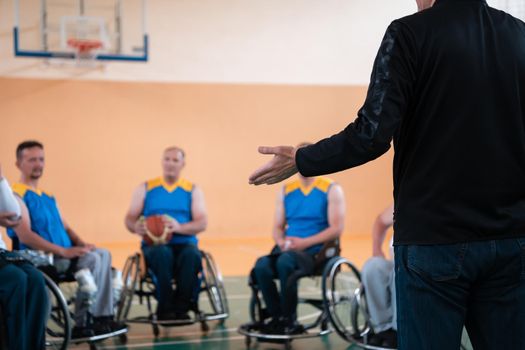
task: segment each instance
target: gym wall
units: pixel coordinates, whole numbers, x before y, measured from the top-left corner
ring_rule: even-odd
[[[13,58],[10,31],[12,2],[0,0],[0,116],[1,120],[0,159],[4,173],[12,183],[18,178],[14,153],[17,144],[24,139],[39,139],[46,146],[46,168],[41,186],[56,195],[65,218],[80,234],[97,243],[138,241],[125,230],[123,222],[133,189],[143,181],[161,174],[160,161],[162,150],[169,145],[179,145],[187,151],[187,164],[183,175],[204,189],[209,215],[209,226],[205,238],[266,237],[270,235],[276,193],[280,186],[249,187],[248,175],[270,158],[257,155],[257,145],[296,144],[303,141],[316,141],[339,131],[352,121],[363,102],[374,56],[386,26],[392,19],[415,11],[415,4],[411,0],[293,1],[261,0],[149,1],[148,24],[151,40],[151,60],[146,64],[109,63],[104,69],[66,69],[34,59]],[[348,205],[345,236],[368,235],[375,215],[391,202],[391,169],[392,151],[366,166],[332,176],[344,187]]]

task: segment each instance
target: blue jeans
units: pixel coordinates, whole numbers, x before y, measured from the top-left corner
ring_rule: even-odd
[[[170,311],[181,312],[186,312],[190,310],[192,303],[196,302],[199,281],[198,274],[202,268],[201,261],[201,255],[198,247],[192,244],[177,244],[173,245],[145,246],[142,249],[149,269],[153,272],[156,284],[158,304],[157,311],[166,312]],[[176,291],[173,291],[172,283],[175,279]]]
[[[474,242],[448,245],[422,246],[408,245],[395,247],[396,288],[397,292],[398,350],[460,349],[462,328],[466,328],[475,350],[525,350],[525,238]]]
[[[276,252],[258,259],[253,270],[254,277],[261,292],[267,308],[272,318],[277,319],[284,317],[287,321],[292,322],[296,320],[296,312],[298,301],[298,278],[311,274],[314,269],[314,256],[305,252],[288,251],[282,253]],[[274,281],[275,278],[279,279],[280,285],[280,293],[278,292],[277,287]]]

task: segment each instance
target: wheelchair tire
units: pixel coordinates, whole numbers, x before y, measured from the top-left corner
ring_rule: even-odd
[[[333,257],[326,265],[323,272],[322,285],[323,301],[325,310],[328,315],[330,321],[339,335],[348,341],[353,341],[352,337],[353,333],[351,320],[352,310],[352,301],[355,289],[361,284],[360,274],[357,268],[345,258],[339,257]]]
[[[140,257],[138,253],[131,256],[126,260],[123,270],[122,276],[123,282],[123,286],[120,298],[117,309],[116,316],[116,320],[119,322],[125,322],[128,318],[131,305],[134,294],[138,284],[140,273]]]
[[[253,294],[250,299],[249,308],[249,313],[251,322],[260,322],[262,319],[261,315],[259,313],[259,308],[258,303],[255,296]]]
[[[67,349],[71,338],[72,322],[69,308],[66,300],[62,292],[53,280],[45,274],[43,274],[48,292],[50,305],[50,314],[46,326],[46,348],[59,350],[63,350]]]
[[[229,308],[223,281],[222,276],[210,253],[202,252],[204,263],[203,269],[205,288],[209,298],[211,306],[215,314],[229,314]]]
[[[351,306],[351,310],[352,336],[355,338],[361,338],[370,332],[369,317],[368,308],[366,302],[364,290],[361,284],[355,291],[352,299]]]

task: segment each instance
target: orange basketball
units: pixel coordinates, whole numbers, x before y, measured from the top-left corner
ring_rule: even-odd
[[[144,237],[144,241],[149,245],[159,245],[168,243],[171,240],[172,234],[168,232],[166,228],[163,220],[163,216],[159,215],[151,216],[145,219],[146,229],[146,234]]]

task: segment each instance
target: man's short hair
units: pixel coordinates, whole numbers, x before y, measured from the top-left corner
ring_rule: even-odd
[[[45,149],[44,148],[43,144],[35,140],[26,140],[28,141],[24,141],[17,146],[16,153],[16,157],[18,161],[22,158],[22,154],[23,150],[35,147],[37,147],[41,149]]]
[[[182,148],[175,146],[169,146],[171,147],[167,147],[164,151],[164,152],[173,151],[178,151],[182,154],[182,158],[185,159],[185,152]]]

